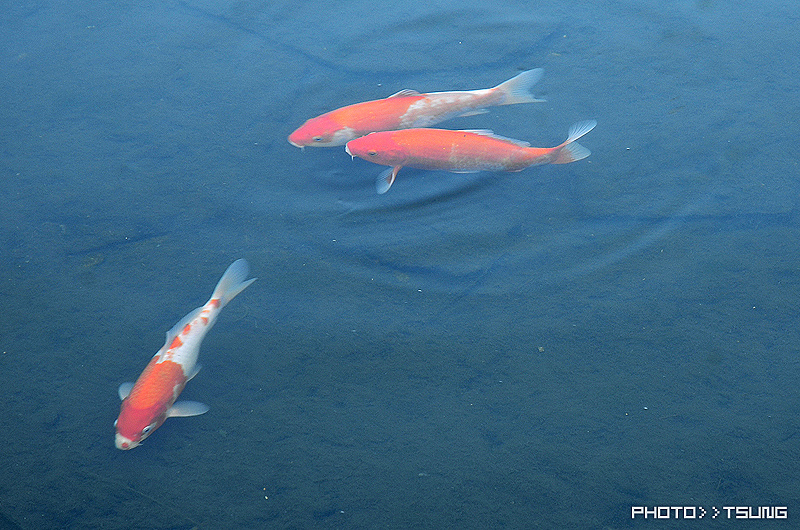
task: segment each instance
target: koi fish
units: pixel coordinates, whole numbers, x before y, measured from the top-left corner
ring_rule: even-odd
[[[239,259],[229,266],[218,283],[209,301],[186,316],[168,332],[164,346],[153,357],[135,383],[124,383],[119,386],[118,393],[122,402],[119,415],[114,424],[116,428],[115,444],[118,449],[128,450],[138,446],[169,417],[183,417],[200,415],[208,411],[209,407],[202,403],[191,401],[175,402],[187,382],[195,376],[201,367],[196,363],[201,342],[216,320],[222,308],[256,279],[245,280],[250,272],[247,260]]]
[[[546,164],[563,164],[589,157],[590,151],[575,141],[592,130],[596,125],[595,119],[574,124],[569,130],[568,137],[562,144],[551,148],[534,148],[528,143],[495,135],[492,131],[480,130],[409,129],[397,131],[375,132],[348,142],[345,149],[347,153],[378,164],[392,166],[380,174],[376,183],[376,189],[379,194],[385,193],[392,185],[400,169],[405,166],[427,170],[444,170],[459,173],[468,173],[482,171],[501,171],[516,172],[531,166]]]
[[[308,120],[288,137],[289,144],[302,148],[306,146],[327,147],[344,145],[348,141],[372,132],[412,128],[426,127],[454,117],[478,114],[487,112],[484,107],[546,101],[534,97],[530,92],[531,87],[542,77],[543,70],[539,68],[523,72],[493,88],[468,91],[439,92],[422,94],[410,89],[402,90],[384,99],[369,101],[342,107]]]

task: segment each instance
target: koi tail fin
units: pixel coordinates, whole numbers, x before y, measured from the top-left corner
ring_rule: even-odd
[[[556,157],[551,163],[556,164],[564,164],[574,162],[585,158],[592,154],[590,150],[577,143],[576,140],[580,138],[592,130],[597,124],[596,120],[587,120],[575,124],[570,127],[567,140],[560,146],[556,148],[557,152]]]
[[[543,74],[543,69],[539,68],[523,72],[493,88],[505,95],[500,105],[506,105],[524,103],[528,103],[545,102],[545,99],[537,99],[531,92],[532,87],[540,80]]]
[[[224,307],[231,300],[253,282],[257,279],[255,278],[245,280],[249,274],[249,265],[245,259],[238,259],[229,266],[218,283],[211,298],[220,300],[220,307]]]

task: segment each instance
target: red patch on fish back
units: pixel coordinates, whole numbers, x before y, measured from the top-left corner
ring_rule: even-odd
[[[148,365],[137,380],[128,398],[130,405],[136,408],[148,408],[158,403],[172,399],[173,392],[176,385],[181,383],[185,377],[181,365],[169,360],[158,363],[155,357]]]

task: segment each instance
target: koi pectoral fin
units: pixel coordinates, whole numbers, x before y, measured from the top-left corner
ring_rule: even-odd
[[[378,194],[384,194],[389,190],[393,183],[398,173],[402,166],[395,166],[395,167],[387,169],[379,174],[376,181],[376,190]]]
[[[194,401],[181,401],[173,404],[166,412],[166,417],[187,417],[200,415],[206,413],[210,408],[208,405]]]
[[[202,366],[203,365],[197,364],[195,366],[189,375],[188,375],[186,380],[187,382],[194,378],[198,373],[202,367]]]
[[[126,382],[121,384],[118,388],[118,394],[121,401],[128,397],[134,385],[134,382]]]

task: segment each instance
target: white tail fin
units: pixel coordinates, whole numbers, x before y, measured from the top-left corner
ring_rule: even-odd
[[[577,143],[570,143],[561,148],[558,152],[557,157],[553,160],[552,164],[564,164],[574,162],[586,158],[591,154],[590,150]]]
[[[586,134],[592,130],[597,124],[597,120],[588,120],[576,123],[571,126],[568,133],[568,138],[564,143],[569,143],[573,142]]]
[[[531,89],[541,78],[543,74],[543,69],[539,68],[523,72],[499,85],[494,89],[504,93],[504,98],[501,105],[506,105],[524,103],[533,103],[547,101],[543,99],[538,99],[531,93]]]
[[[577,140],[592,130],[597,124],[596,120],[586,120],[575,124],[570,127],[567,140],[562,144],[555,159],[553,160],[552,164],[566,164],[586,158],[591,154],[590,150],[575,142]]]
[[[218,283],[211,298],[216,298],[220,300],[221,307],[223,307],[238,294],[256,280],[256,278],[245,280],[249,274],[249,265],[245,259],[238,259],[229,266]]]

